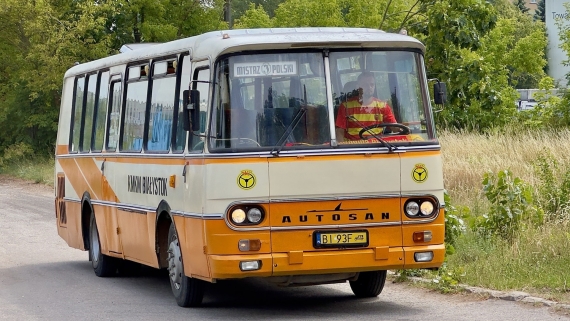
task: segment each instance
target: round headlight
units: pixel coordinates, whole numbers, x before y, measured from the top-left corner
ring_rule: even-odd
[[[240,224],[244,222],[246,218],[246,214],[244,210],[240,209],[235,209],[231,214],[231,218],[234,223]]]
[[[260,209],[254,207],[254,208],[249,209],[247,213],[247,219],[252,223],[258,223],[261,221],[262,217],[262,213]]]
[[[423,215],[428,216],[433,214],[434,208],[434,207],[432,203],[428,201],[425,201],[421,203],[420,210],[422,214]]]
[[[406,213],[411,216],[414,216],[418,215],[420,209],[418,203],[414,201],[411,201],[406,204],[405,209]]]

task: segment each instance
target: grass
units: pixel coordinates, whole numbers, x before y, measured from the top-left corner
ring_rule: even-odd
[[[454,277],[462,283],[500,290],[520,290],[558,301],[570,303],[570,251],[570,223],[568,219],[557,218],[539,226],[528,225],[509,242],[494,236],[485,238],[469,230],[458,238],[455,246],[456,254],[446,256],[449,270],[459,271]],[[466,206],[470,208],[470,216],[474,217],[486,214],[489,205],[483,193],[481,181],[485,172],[489,171],[496,172],[507,169],[533,188],[535,192],[535,199],[544,199],[545,195],[540,195],[541,178],[535,167],[536,162],[539,156],[549,155],[558,162],[559,167],[554,173],[555,179],[561,179],[570,169],[570,130],[552,131],[544,130],[536,132],[526,131],[487,135],[475,133],[453,132],[443,131],[440,135],[444,168],[444,182],[454,206]],[[545,212],[545,217],[554,217],[552,213]],[[549,182],[555,186],[559,182]]]
[[[53,187],[54,185],[54,158],[40,158],[35,160],[29,159],[22,159],[17,162],[11,162],[0,167],[0,173],[34,182],[40,184],[44,184]]]

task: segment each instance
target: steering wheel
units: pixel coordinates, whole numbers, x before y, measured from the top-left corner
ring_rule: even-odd
[[[401,130],[400,131],[394,134],[401,135],[407,135],[411,133],[410,128],[407,126],[402,124],[396,123],[378,123],[368,126],[367,126],[361,129],[359,133],[359,137],[364,140],[365,139],[364,134],[365,133],[370,130],[376,128],[397,127]]]

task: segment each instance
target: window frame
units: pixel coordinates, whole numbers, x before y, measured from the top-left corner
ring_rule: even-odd
[[[80,154],[80,148],[82,141],[82,134],[83,128],[81,122],[80,125],[79,140],[78,145],[74,151],[73,144],[75,124],[75,115],[77,104],[77,84],[79,79],[83,78],[83,86],[85,87],[86,74],[82,74],[74,77],[73,94],[72,108],[71,112],[70,127],[70,133],[69,137],[68,152],[71,154]],[[85,92],[81,98],[82,104],[82,112],[81,117],[84,118],[83,114],[85,99]]]
[[[101,150],[94,150],[95,141],[96,127],[96,122],[99,109],[100,101],[101,78],[103,73],[108,72],[109,74],[108,81],[106,85],[108,86],[107,101],[107,105],[109,104],[109,100],[110,94],[109,90],[110,88],[110,82],[112,78],[109,67],[98,71],[96,92],[95,95],[96,98],[94,107],[93,116],[92,129],[91,138],[92,136],[90,147],[91,152],[96,153],[101,153],[105,149],[106,129],[106,124],[103,125],[103,142]],[[106,114],[105,119],[106,123],[107,116]]]
[[[154,73],[156,63],[172,61],[176,61],[178,65],[178,55],[170,55],[168,56],[164,56],[152,59],[149,64],[150,64],[148,80],[147,97],[147,103],[145,113],[145,120],[143,138],[143,144],[141,152],[145,153],[154,154],[167,154],[172,152],[172,139],[173,127],[171,127],[170,141],[167,150],[148,150],[148,143],[150,123],[150,115],[151,111],[152,99],[153,84],[155,79],[176,78],[175,86],[179,86],[178,85],[178,69],[174,75],[168,73],[155,76]],[[176,96],[177,88],[175,87],[175,93],[173,98],[174,102],[178,96]],[[173,112],[175,112],[175,108],[173,108]],[[174,114],[173,116],[173,124],[174,122]]]
[[[117,152],[119,145],[119,139],[117,139],[117,145],[112,151],[109,147],[109,138],[111,122],[111,118],[114,99],[113,90],[115,84],[118,83],[122,86],[119,93],[119,99],[120,103],[119,108],[119,122],[117,130],[119,131],[119,135],[120,137],[121,126],[120,122],[121,118],[122,104],[123,99],[122,98],[124,87],[124,78],[122,74],[111,74],[109,81],[109,100],[107,106],[106,123],[105,127],[104,148],[105,152]]]
[[[146,79],[140,79],[144,76],[140,76],[135,80],[129,79],[129,75],[131,67],[142,67],[146,65],[149,66],[149,74],[152,74],[151,67],[151,60],[142,60],[127,64],[126,67],[125,76],[123,84],[123,89],[120,116],[118,145],[117,148],[120,153],[143,153],[144,151],[145,143],[144,138],[147,119],[146,118],[146,110],[148,110],[150,93],[150,89],[149,87],[151,82],[148,74],[146,75]],[[144,82],[142,81],[146,81],[147,85],[146,99],[145,104],[145,124],[143,124],[143,138],[142,145],[140,150],[130,149],[124,149],[123,146],[125,125],[125,121],[127,105],[127,100],[128,90],[129,84],[140,82]]]

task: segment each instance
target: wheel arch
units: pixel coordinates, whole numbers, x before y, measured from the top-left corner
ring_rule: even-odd
[[[156,212],[157,216],[156,215],[155,247],[155,251],[157,255],[157,259],[159,264],[159,268],[163,268],[168,266],[167,256],[168,246],[168,235],[170,226],[174,221],[171,213],[171,209],[168,203],[164,200],[162,200],[157,208]]]
[[[82,236],[84,248],[89,251],[90,247],[89,242],[89,237],[90,219],[91,213],[95,213],[91,201],[90,195],[88,192],[84,192],[81,203],[81,220]]]

